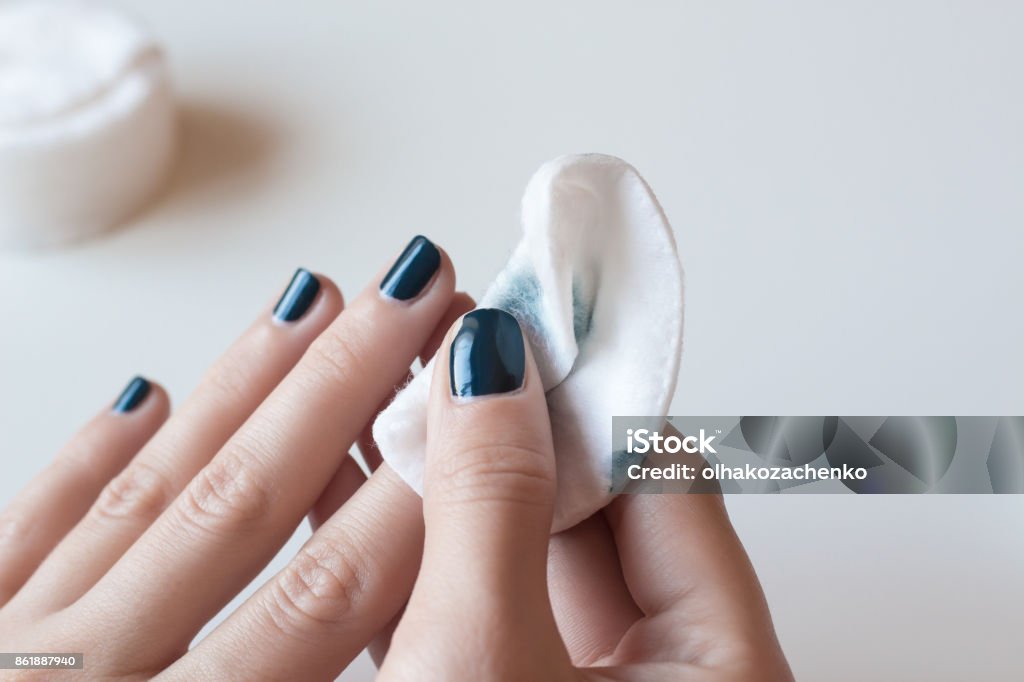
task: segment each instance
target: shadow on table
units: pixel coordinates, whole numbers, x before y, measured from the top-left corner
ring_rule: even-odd
[[[242,187],[257,183],[265,176],[279,144],[279,136],[271,125],[246,112],[230,110],[219,104],[204,102],[183,102],[179,109],[180,143],[179,154],[166,188],[153,204],[195,199],[197,195],[205,200],[223,192],[232,193]]]

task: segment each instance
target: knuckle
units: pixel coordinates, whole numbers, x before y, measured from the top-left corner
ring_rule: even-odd
[[[370,572],[365,553],[359,552],[357,546],[350,543],[321,542],[304,546],[272,584],[267,605],[276,624],[283,632],[295,634],[308,631],[311,627],[340,624],[353,615],[360,597],[365,591]]]
[[[154,519],[163,511],[173,498],[171,487],[164,474],[141,459],[132,463],[105,486],[92,508],[94,514],[106,520],[145,519]]]
[[[175,507],[177,520],[189,530],[223,535],[248,530],[263,523],[272,504],[272,491],[261,478],[240,462],[241,458],[233,454],[229,458],[216,459],[201,470],[184,490]]]
[[[548,505],[555,492],[554,464],[551,455],[540,448],[518,444],[484,444],[464,448],[446,459],[442,478],[446,496],[451,501],[471,501],[487,500],[513,502],[529,505]]]

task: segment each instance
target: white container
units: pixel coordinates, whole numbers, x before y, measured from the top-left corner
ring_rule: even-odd
[[[22,2],[0,5],[0,246],[18,248],[52,246],[77,240],[119,224],[142,207],[162,183],[173,160],[176,144],[174,105],[167,66],[163,53],[151,35],[119,12],[92,3]]]

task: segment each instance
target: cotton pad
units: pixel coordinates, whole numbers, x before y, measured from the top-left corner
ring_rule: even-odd
[[[21,2],[0,4],[0,246],[35,247],[71,241],[115,225],[137,209],[159,186],[173,157],[175,142],[174,108],[167,68],[160,48],[148,33],[119,13],[97,5],[72,2]]]
[[[523,238],[480,302],[481,307],[501,308],[516,316],[531,346],[545,389],[555,445],[558,485],[553,532],[571,527],[606,505],[611,498],[612,415],[665,416],[674,392],[681,351],[683,311],[682,273],[671,228],[653,193],[636,170],[622,160],[603,154],[564,156],[544,164],[529,181],[522,203]],[[422,493],[423,485],[427,405],[434,359],[395,398],[374,423],[373,435],[385,461],[416,491]]]

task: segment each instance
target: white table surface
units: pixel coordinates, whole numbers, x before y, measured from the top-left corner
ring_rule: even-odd
[[[216,356],[300,265],[320,269],[354,292],[417,231],[427,234],[450,251],[465,289],[479,294],[518,238],[517,208],[522,186],[541,161],[566,152],[603,151],[635,163],[653,186],[675,226],[687,275],[686,347],[674,412],[697,414],[1024,414],[1021,231],[1024,226],[1024,98],[1024,5],[1008,2],[655,2],[377,3],[148,1],[131,4],[167,44],[180,94],[184,141],[178,169],[166,193],[128,228],[68,251],[0,256],[0,502],[9,500],[72,431],[137,372],[159,379],[179,401]],[[1024,625],[1024,497],[762,497],[731,498],[732,516],[763,580],[781,639],[800,680],[1010,680],[1024,677],[1019,645]],[[370,680],[372,668],[363,657],[342,679]]]

